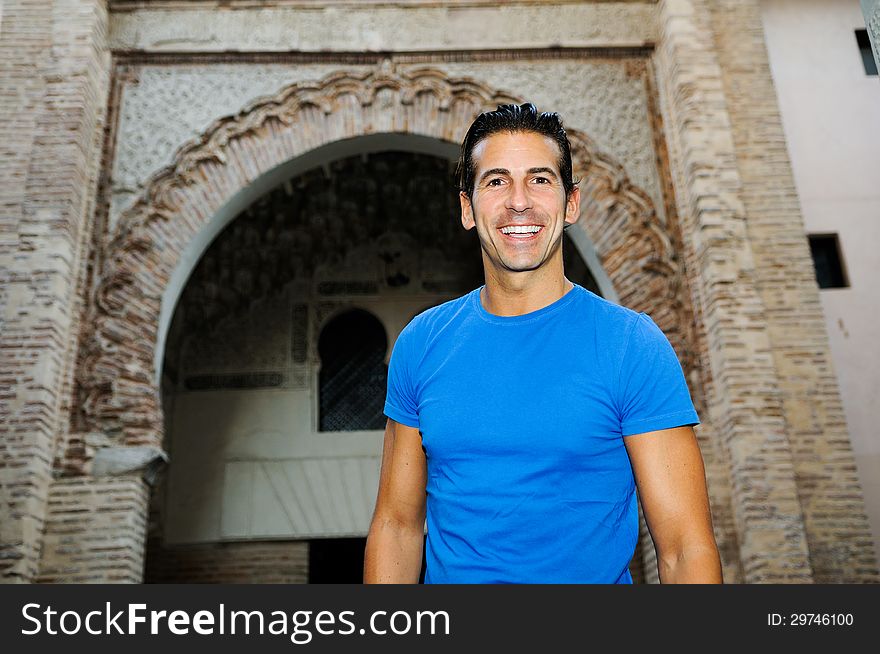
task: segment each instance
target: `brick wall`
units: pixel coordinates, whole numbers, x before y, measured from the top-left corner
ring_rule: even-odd
[[[708,409],[730,466],[734,518],[738,539],[743,582],[804,582],[812,580],[805,533],[778,388],[779,382],[770,353],[770,336],[762,300],[758,292],[753,255],[746,230],[741,181],[737,170],[731,123],[709,20],[709,10],[704,0],[663,0],[657,5],[660,36],[656,57],[660,94],[669,134],[671,166],[683,231],[684,253],[695,306],[701,315],[712,381]]]
[[[42,545],[43,552],[40,571],[35,581],[42,583],[139,583],[143,573],[146,528],[143,507],[147,503],[148,487],[138,474],[117,477],[94,478],[82,477],[56,480],[51,486],[45,523],[45,532]]]
[[[27,0],[8,0],[4,5],[0,47],[0,207],[0,284],[3,312],[0,339],[0,417],[0,579],[9,582],[32,580],[37,572],[40,542],[55,450],[60,433],[66,433],[75,346],[85,274],[85,251],[90,239],[90,218],[98,171],[100,139],[108,85],[110,56],[105,48],[107,13],[104,0],[56,0],[51,3]]]
[[[748,236],[754,256],[757,288],[764,308],[771,354],[778,381],[777,392],[786,433],[791,449],[798,496],[801,506],[814,581],[818,583],[878,581],[878,572],[837,382],[831,360],[827,334],[812,261],[786,146],[776,94],[769,67],[758,0],[714,0],[711,4],[712,25],[730,117]]]
[[[148,552],[144,577],[145,583],[269,583],[300,584],[308,582],[308,541],[231,542],[184,546],[164,546],[157,540],[148,542]]]
[[[20,234],[23,228],[25,184],[36,133],[36,117],[47,85],[42,71],[47,66],[52,40],[49,17],[42,2],[5,2],[3,22],[0,26],[0,308],[2,312],[0,335],[0,410],[5,418],[0,421],[0,573],[6,581],[25,581],[35,573],[48,473],[47,454],[53,435],[40,421],[38,412],[31,418],[23,414],[22,384],[31,370],[30,361],[39,347],[34,335],[16,325],[21,295],[33,295],[28,289],[31,279],[28,269],[16,265],[16,257],[23,248],[34,249],[27,234]],[[36,460],[32,471],[28,465],[34,451],[43,452],[43,461]],[[52,391],[42,391],[44,402],[51,403]],[[15,423],[5,416],[17,412]]]

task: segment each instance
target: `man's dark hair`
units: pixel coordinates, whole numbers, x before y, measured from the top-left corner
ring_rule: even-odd
[[[520,105],[513,104],[501,105],[495,110],[482,113],[472,123],[462,143],[456,173],[460,191],[466,193],[472,200],[476,174],[473,158],[473,150],[480,142],[493,134],[501,132],[533,132],[549,137],[558,145],[560,153],[558,165],[567,200],[577,182],[572,176],[571,147],[560,117],[557,112],[539,112],[531,102]]]

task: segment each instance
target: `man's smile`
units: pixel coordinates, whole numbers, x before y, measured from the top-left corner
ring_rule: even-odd
[[[508,225],[497,229],[504,237],[518,241],[535,239],[543,229],[543,225]]]

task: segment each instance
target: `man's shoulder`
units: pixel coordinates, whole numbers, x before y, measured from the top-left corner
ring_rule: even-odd
[[[594,317],[593,324],[597,327],[617,332],[631,328],[640,318],[641,314],[634,310],[606,299],[581,286],[577,286],[581,296],[580,306],[583,312]]]
[[[589,295],[590,313],[595,317],[592,323],[599,334],[599,338],[605,346],[613,349],[616,347],[637,359],[670,346],[668,337],[648,313],[632,309],[612,302],[594,294],[589,291],[584,292]]]

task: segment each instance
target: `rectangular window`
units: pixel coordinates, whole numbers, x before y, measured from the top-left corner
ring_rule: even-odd
[[[842,262],[838,234],[815,234],[809,236],[809,242],[816,273],[817,280],[819,288],[842,288],[849,287]]]
[[[866,29],[857,29],[855,32],[857,43],[861,53],[866,74],[870,76],[877,76],[878,72],[877,63],[874,57],[869,36]]]

